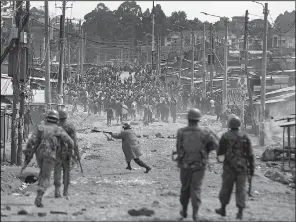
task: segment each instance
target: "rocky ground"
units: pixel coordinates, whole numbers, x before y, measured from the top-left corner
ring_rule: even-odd
[[[79,146],[81,151],[84,174],[79,169],[76,165],[72,171],[72,183],[70,187],[70,197],[57,199],[53,195],[53,185],[47,190],[44,200],[45,208],[39,209],[33,205],[36,194],[36,183],[30,185],[22,183],[17,177],[19,173],[20,167],[2,166],[1,179],[1,186],[6,189],[1,191],[1,221],[79,221],[120,220],[152,221],[159,220],[178,220],[180,207],[179,200],[180,185],[178,168],[171,158],[171,154],[175,147],[176,140],[167,136],[174,136],[178,128],[186,125],[186,120],[179,118],[177,123],[161,123],[157,122],[149,126],[144,126],[136,122],[132,123],[137,133],[143,135],[140,139],[142,154],[141,159],[153,168],[148,174],[144,174],[144,170],[132,162],[133,172],[125,169],[126,165],[121,146],[121,140],[107,141],[106,135],[99,133],[91,133],[90,128],[96,127],[110,131],[120,131],[121,126],[114,123],[112,127],[107,127],[105,117],[94,115],[89,116],[85,113],[80,113],[71,118],[78,130]],[[259,147],[256,138],[252,137],[257,166],[253,182],[253,197],[248,197],[247,206],[244,215],[244,221],[295,221],[295,189],[291,187],[291,182],[288,178],[292,176],[291,172],[281,173],[275,176],[271,173],[281,166],[281,162],[269,163],[261,162],[259,158],[265,148]],[[213,152],[210,157],[210,166],[207,170],[202,192],[202,206],[200,210],[201,219],[209,221],[234,221],[237,209],[235,203],[235,195],[232,195],[232,200],[227,209],[228,215],[224,218],[215,214],[214,209],[219,207],[218,195],[221,185],[222,165],[217,163]],[[223,131],[220,125],[213,116],[205,116],[201,124],[208,126],[220,136]],[[146,208],[146,216],[130,216],[128,210],[137,209]],[[281,176],[285,178],[285,184],[273,181],[266,177],[266,174],[282,182],[279,178]],[[27,174],[39,172],[37,168],[31,167],[26,169]],[[156,138],[155,133],[159,133],[165,138]],[[189,208],[189,219],[185,220],[191,220],[191,209]]]

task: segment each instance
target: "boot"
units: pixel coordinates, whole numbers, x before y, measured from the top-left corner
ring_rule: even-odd
[[[225,207],[227,206],[223,205],[222,206],[220,209],[215,209],[215,211],[218,215],[219,214],[224,217],[226,216],[226,211]]]
[[[243,208],[239,208],[239,211],[238,211],[236,219],[237,219],[241,220],[243,216]]]
[[[184,207],[182,209],[180,212],[181,217],[183,218],[187,218],[187,207],[182,206]]]
[[[128,170],[132,170],[130,162],[127,162],[128,166],[125,168]]]
[[[65,197],[69,195],[68,192],[68,188],[67,187],[65,188],[64,186],[63,195]]]
[[[193,221],[198,221],[198,208],[193,208],[193,210],[192,217]]]
[[[61,196],[60,192],[60,188],[59,187],[55,187],[55,198],[60,198]]]
[[[140,166],[146,168],[146,171],[143,173],[148,173],[151,169],[151,168],[138,158],[134,159],[134,161]]]
[[[36,207],[43,208],[44,206],[42,203],[42,199],[44,192],[39,190],[37,192],[37,197],[36,195],[35,202],[34,203]]]

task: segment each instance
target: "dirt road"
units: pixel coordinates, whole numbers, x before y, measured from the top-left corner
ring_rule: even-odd
[[[65,221],[132,220],[177,220],[179,216],[180,205],[179,200],[180,185],[178,168],[171,160],[171,153],[175,148],[175,139],[166,138],[175,134],[177,129],[186,124],[185,120],[179,120],[179,123],[155,123],[149,126],[143,126],[141,131],[139,125],[133,125],[137,132],[150,136],[140,138],[143,155],[141,159],[153,168],[148,175],[132,161],[133,172],[125,169],[126,165],[121,146],[121,141],[107,141],[105,135],[98,133],[90,133],[89,128],[78,133],[80,147],[83,154],[82,162],[84,169],[84,175],[80,172],[79,167],[75,167],[72,172],[72,183],[70,187],[70,199],[63,198],[57,199],[53,197],[53,187],[50,187],[44,199],[45,208],[39,209],[33,205],[36,194],[36,185],[32,185],[27,188],[25,194],[1,195],[1,221],[38,221],[42,220],[53,221]],[[262,167],[256,169],[253,181],[253,197],[248,199],[246,209],[244,213],[244,221],[295,221],[295,189],[270,180],[263,176],[264,172],[264,164],[257,161],[257,165]],[[211,168],[207,170],[202,192],[202,206],[200,210],[201,217],[209,221],[234,221],[237,209],[235,205],[235,199],[233,194],[231,202],[227,209],[228,216],[223,218],[215,214],[214,209],[220,206],[218,196],[221,184],[222,165],[217,163],[213,152],[210,157]],[[76,122],[83,121],[78,124],[81,128],[88,126],[94,126],[114,131],[120,131],[120,126],[106,127],[106,121],[94,116],[90,116],[84,120],[84,117],[75,117]],[[128,210],[141,208],[144,207],[154,210],[155,214],[149,217],[145,216],[133,217],[128,214]],[[202,123],[210,126],[219,136],[222,132],[220,124],[215,121],[213,117],[206,116]],[[262,154],[262,148],[258,149],[257,141],[253,140],[256,155]],[[161,133],[165,138],[155,138],[155,133]],[[27,211],[26,215],[16,214],[23,209]],[[189,220],[191,220],[191,206],[189,212]],[[59,214],[50,211],[58,211]]]

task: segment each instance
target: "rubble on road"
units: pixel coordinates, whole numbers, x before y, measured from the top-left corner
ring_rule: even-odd
[[[155,214],[156,213],[152,210],[150,210],[146,208],[142,208],[138,210],[133,209],[128,211],[128,214],[132,216],[147,216],[149,217]]]
[[[22,181],[13,174],[8,172],[4,171],[1,170],[1,195],[2,193],[2,192],[9,195],[13,193],[21,187],[22,183]]]
[[[164,138],[164,136],[160,133],[156,133],[155,136],[157,138]]]
[[[286,176],[282,173],[275,169],[270,169],[272,170],[268,170],[264,175],[266,177],[270,179],[271,180],[285,184],[289,184],[289,180],[288,180],[287,176]]]

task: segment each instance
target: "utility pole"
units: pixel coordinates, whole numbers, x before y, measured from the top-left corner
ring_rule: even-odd
[[[284,73],[283,68],[283,64],[282,49],[282,36],[281,29],[279,26],[280,36],[280,53],[281,61],[280,66],[282,73],[283,75]]]
[[[213,27],[211,22],[210,25],[210,41],[209,39],[210,45],[210,57],[209,55],[210,59],[209,57],[210,73],[210,93],[212,99],[213,83],[213,35],[212,37],[213,33],[212,35]]]
[[[24,27],[24,32],[21,32],[20,39],[20,51],[21,55],[19,75],[20,83],[20,106],[19,111],[18,132],[18,138],[17,159],[17,165],[20,166],[22,165],[22,155],[23,135],[23,127],[25,99],[25,81],[27,76],[28,68],[28,52],[27,54],[28,47],[27,42],[28,44],[28,37],[29,27],[27,22]],[[26,9],[25,13],[29,13],[30,5],[30,1],[26,1]],[[24,13],[22,17],[23,19],[24,15]]]
[[[153,71],[154,58],[154,54],[155,40],[155,36],[154,36],[155,34],[154,29],[155,29],[154,25],[155,27],[154,14],[154,1],[153,1],[152,16],[152,58],[151,62],[152,70]]]
[[[80,79],[81,83],[82,83],[84,79],[83,80],[84,76],[84,38],[83,40],[84,36],[84,31],[80,20],[81,28],[80,27],[81,32],[81,40],[80,55]]]
[[[63,71],[64,73],[64,50],[65,32],[65,16],[66,2],[67,1],[63,0],[62,13],[62,15],[60,21],[60,54],[59,69],[58,88],[59,99],[58,103],[61,104],[63,104],[63,100],[64,78]]]
[[[45,103],[47,104],[47,108],[50,105],[51,101],[51,97],[50,80],[50,53],[49,34],[49,16],[48,1],[46,0],[44,1],[45,11],[45,44],[47,49],[45,53]]]
[[[224,71],[223,88],[223,103],[222,101],[223,107],[223,113],[226,112],[227,106],[227,90],[228,72],[228,20],[229,19],[225,18],[225,34],[224,51]]]
[[[67,18],[67,44],[68,48],[67,46],[68,52],[67,51],[68,56],[67,54],[68,62],[67,60],[68,65],[68,69],[67,84],[71,81],[71,54],[70,39],[70,34],[69,36],[70,30],[70,22],[68,21],[72,21],[71,20]]]
[[[180,88],[181,82],[182,69],[183,53],[183,33],[181,30],[180,32],[181,39],[180,44],[180,54],[179,58],[180,56],[179,69],[179,79],[178,84]]]
[[[12,63],[10,67],[11,67],[13,86],[13,109],[11,127],[11,163],[12,165],[17,163],[17,139],[18,141],[17,132],[17,127],[19,124],[20,119],[18,118],[17,117],[17,112],[19,104],[19,95],[20,91],[19,87],[20,87],[19,81],[20,67],[20,36],[19,33],[15,42],[15,46],[10,53],[9,57],[10,55],[9,63]],[[22,1],[16,1],[16,8],[15,23],[15,27],[19,29],[20,28],[20,24],[22,12]]]
[[[81,60],[81,44],[78,43],[77,54],[78,54],[77,61],[77,72],[78,70],[77,79],[77,83],[80,83],[81,79],[80,76],[79,72],[80,73],[81,64],[80,66]],[[79,25],[78,29],[79,28],[78,32],[78,36],[81,36],[81,20],[79,21]]]
[[[245,72],[247,79],[247,87],[249,100],[250,108],[251,119],[252,127],[252,131],[254,131],[256,130],[254,116],[254,110],[253,106],[252,93],[250,85],[250,78],[249,73],[247,68],[248,66],[248,21],[248,10],[246,10],[245,17],[245,28],[244,39],[245,61]]]
[[[203,28],[203,73],[204,71],[203,80],[203,92],[202,96],[205,101],[206,98],[206,78],[207,74],[206,59],[206,34],[205,36],[206,32],[206,28],[204,23]]]
[[[267,17],[269,12],[268,11],[268,3],[265,3],[264,12],[264,27],[263,46],[263,56],[262,61],[261,80],[261,99],[260,122],[260,135],[259,133],[260,141],[260,146],[264,146],[265,134],[265,106],[266,82],[266,77],[267,49],[267,38],[268,26],[268,22]]]
[[[193,96],[194,90],[194,45],[195,41],[194,36],[194,32],[192,29],[192,68],[191,83],[191,96]]]

